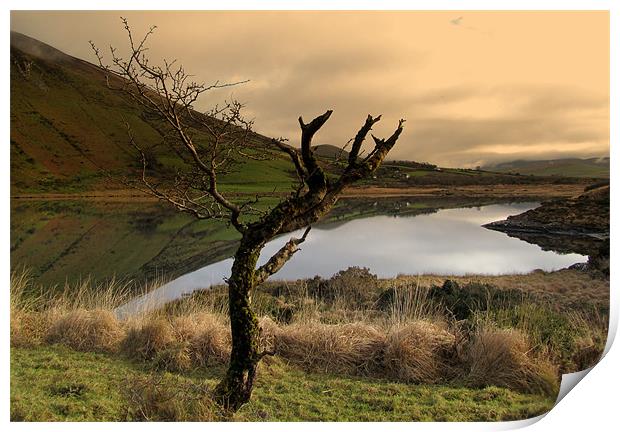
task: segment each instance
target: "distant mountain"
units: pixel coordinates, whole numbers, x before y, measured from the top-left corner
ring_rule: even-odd
[[[586,159],[572,158],[548,160],[519,160],[501,163],[493,166],[487,166],[482,169],[496,172],[507,173],[517,173],[523,175],[536,175],[572,177],[608,178],[610,174],[610,157],[604,157],[602,158],[590,158]]]

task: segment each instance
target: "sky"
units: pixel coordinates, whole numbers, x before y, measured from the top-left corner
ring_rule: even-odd
[[[372,131],[379,137],[391,134],[401,117],[407,120],[406,128],[389,158],[430,162],[443,166],[471,167],[518,159],[609,156],[609,14],[605,11],[574,12],[542,11],[249,11],[185,11],[181,12],[111,11],[12,11],[11,29],[41,40],[73,56],[96,62],[88,40],[105,49],[111,44],[123,52],[128,44],[119,16],[127,17],[135,35],[143,35],[152,24],[158,27],[149,44],[151,60],[176,59],[198,80],[206,83],[250,80],[244,84],[215,91],[201,99],[196,107],[203,110],[232,97],[246,104],[245,115],[255,120],[255,131],[270,136],[288,138],[292,144],[299,144],[298,115],[307,121],[331,108],[335,113],[315,138],[315,144],[344,145],[357,131],[368,114],[384,116]]]

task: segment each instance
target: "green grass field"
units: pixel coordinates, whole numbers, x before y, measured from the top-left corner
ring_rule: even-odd
[[[337,376],[304,372],[281,362],[272,361],[271,364],[262,364],[252,402],[245,406],[229,420],[240,421],[494,421],[523,419],[539,415],[551,409],[554,402],[553,398],[536,395],[525,395],[502,388],[471,389],[442,385],[411,385],[367,378]],[[48,346],[33,348],[11,348],[11,420],[16,421],[117,421],[126,419],[128,409],[132,408],[124,391],[128,382],[152,379],[153,375],[143,365],[103,354],[77,352],[61,346]],[[183,374],[156,374],[157,379],[164,380],[169,392],[188,384],[214,386],[223,373],[221,366]]]

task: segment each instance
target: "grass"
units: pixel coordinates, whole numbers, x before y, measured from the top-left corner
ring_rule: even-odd
[[[319,373],[309,373],[283,363],[262,364],[252,402],[244,407],[231,418],[218,418],[236,421],[492,421],[522,419],[539,415],[552,409],[554,397],[524,394],[497,387],[471,389],[446,385],[424,385],[416,386],[377,379],[341,376]],[[135,410],[122,386],[129,379],[135,382],[147,382],[162,378],[169,387],[189,385],[213,387],[223,372],[222,366],[180,374],[155,374],[142,364],[109,355],[74,351],[64,346],[54,345],[35,348],[11,348],[11,420],[16,421],[123,421]]]
[[[53,346],[26,349],[11,348],[11,421],[106,421],[120,420],[123,404],[123,400],[119,390],[119,383],[136,368],[128,362],[120,359],[113,360],[103,354],[77,352],[65,347]]]
[[[484,420],[515,419],[540,413],[549,408],[557,393],[560,374],[588,367],[597,361],[606,339],[606,317],[593,314],[591,309],[557,311],[547,300],[513,290],[502,290],[492,285],[444,283],[442,287],[430,287],[393,280],[389,287],[366,269],[353,268],[342,271],[327,281],[317,278],[307,281],[267,283],[254,294],[254,306],[261,319],[261,347],[276,354],[262,362],[254,399],[232,418],[239,420]],[[12,410],[14,419],[95,419],[99,412],[103,419],[121,415],[128,420],[228,420],[231,414],[219,412],[208,392],[223,374],[230,350],[230,332],[227,320],[225,291],[217,287],[178,301],[159,310],[120,320],[111,312],[131,296],[126,285],[84,283],[55,293],[37,291],[27,273],[13,272],[11,282]],[[118,375],[127,377],[103,404],[100,400]],[[100,368],[114,368],[114,373],[95,373]]]

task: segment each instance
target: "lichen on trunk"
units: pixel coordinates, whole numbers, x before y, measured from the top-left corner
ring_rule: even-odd
[[[243,237],[235,256],[231,276],[228,280],[229,294],[229,311],[232,340],[232,347],[229,367],[225,376],[216,388],[215,393],[217,401],[226,408],[235,411],[249,401],[252,392],[256,368],[261,357],[258,342],[259,329],[258,320],[251,306],[251,295],[255,282],[255,270],[261,248],[250,244]]]

